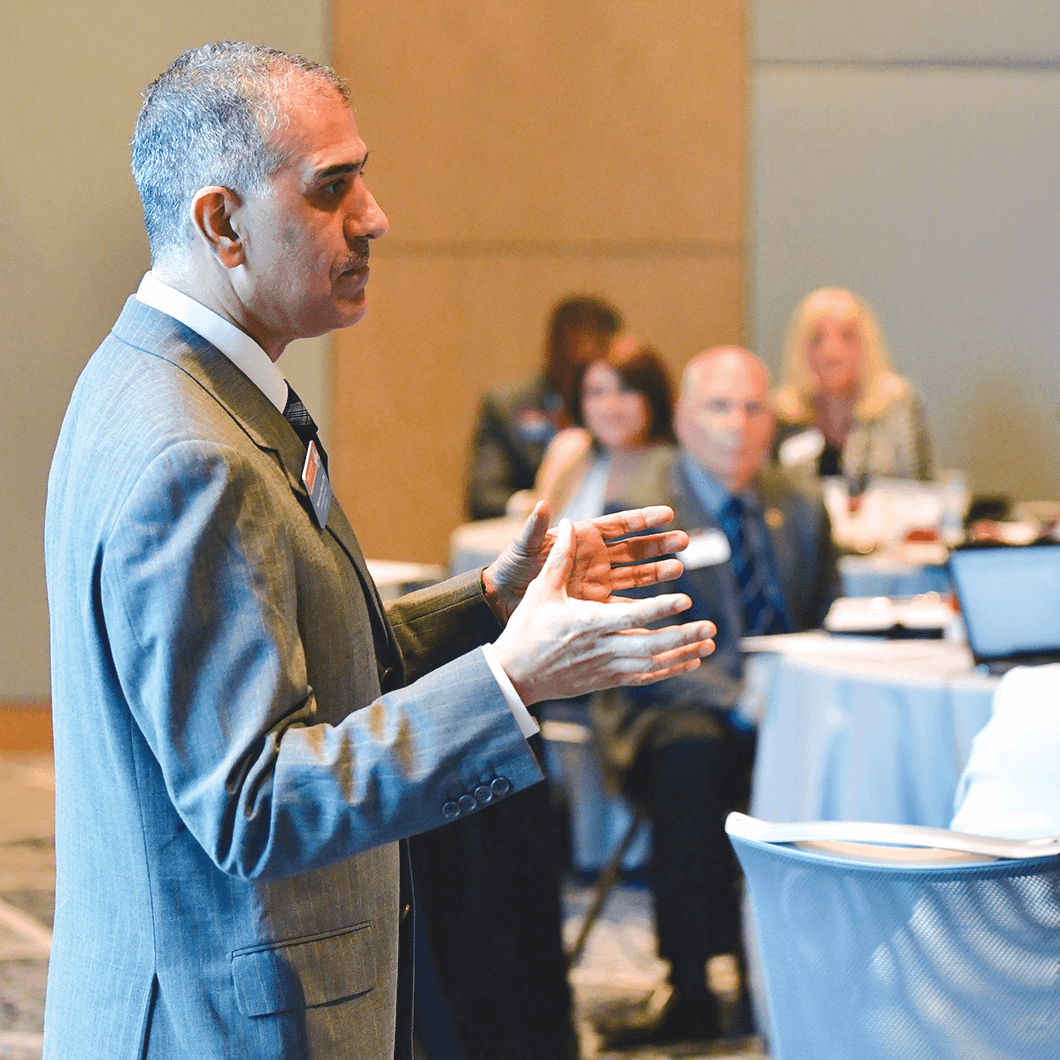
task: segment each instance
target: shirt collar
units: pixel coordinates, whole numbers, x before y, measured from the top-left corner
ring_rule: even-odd
[[[733,494],[708,474],[698,462],[687,451],[682,451],[679,459],[694,493],[707,512],[717,519],[733,495]],[[752,511],[758,508],[757,496],[752,488],[737,495],[746,507]]]
[[[136,293],[136,298],[143,303],[177,320],[208,341],[233,362],[264,394],[282,414],[286,405],[288,394],[288,385],[278,367],[255,341],[235,325],[212,310],[158,279],[151,271],[144,275]]]

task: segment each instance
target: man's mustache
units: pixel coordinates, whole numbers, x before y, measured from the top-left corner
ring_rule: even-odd
[[[342,265],[341,272],[343,272],[364,267],[368,262],[370,250],[370,241],[365,237],[359,237],[354,240],[352,249],[353,253]]]

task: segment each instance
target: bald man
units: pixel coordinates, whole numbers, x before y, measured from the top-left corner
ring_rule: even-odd
[[[650,691],[603,693],[593,698],[593,717],[607,762],[626,792],[647,810],[653,825],[653,882],[659,954],[671,963],[672,998],[660,1021],[613,1031],[609,1043],[616,1047],[718,1038],[723,1030],[716,1002],[705,986],[704,963],[715,954],[736,953],[742,962],[737,867],[722,825],[727,812],[748,802],[756,733],[736,712],[742,692],[743,660],[738,644],[745,635],[790,632],[819,626],[838,591],[836,559],[827,515],[820,497],[766,464],[776,424],[769,404],[769,373],[758,357],[738,347],[719,347],[698,354],[685,371],[674,421],[681,449],[668,469],[631,485],[623,502],[664,501],[674,507],[676,523],[690,534],[683,576],[665,589],[686,592],[694,602],[688,617],[708,616],[718,625],[715,654],[693,675],[666,680]],[[750,1033],[750,1012],[744,992],[735,1029]]]

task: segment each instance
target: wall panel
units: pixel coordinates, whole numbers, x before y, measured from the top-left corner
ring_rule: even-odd
[[[369,314],[360,325],[336,337],[333,398],[334,479],[367,552],[384,558],[444,560],[449,532],[462,518],[462,477],[478,394],[486,388],[530,374],[538,362],[544,321],[553,301],[573,290],[598,292],[616,301],[631,325],[657,344],[676,367],[705,344],[742,337],[743,175],[743,4],[725,0],[703,4],[638,0],[565,4],[554,0],[398,5],[377,1],[336,5],[335,61],[350,82],[361,131],[372,153],[368,180],[391,221],[391,231],[375,249]]]
[[[1052,0],[928,0],[887,0],[812,0],[755,0],[749,6],[751,13],[751,44],[756,62],[965,62],[974,63],[1055,62],[1060,56],[1060,7]]]

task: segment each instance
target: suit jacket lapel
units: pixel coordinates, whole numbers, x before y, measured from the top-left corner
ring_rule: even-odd
[[[761,475],[755,488],[763,514],[772,553],[772,559],[780,592],[784,603],[787,620],[791,629],[799,628],[793,618],[798,612],[793,606],[790,589],[799,584],[799,577],[795,565],[798,561],[798,550],[792,547],[791,528],[786,525],[789,515],[784,505],[778,502],[778,498],[765,475]]]

